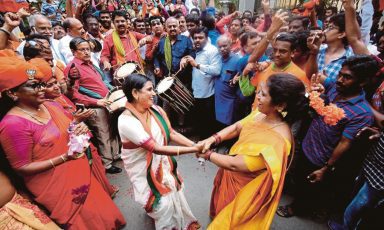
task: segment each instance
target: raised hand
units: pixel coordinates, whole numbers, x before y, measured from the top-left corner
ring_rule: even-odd
[[[18,15],[14,13],[9,12],[4,15],[4,23],[3,27],[8,31],[10,32],[15,28],[20,25],[21,18]]]
[[[320,30],[312,30],[310,33],[309,37],[307,39],[307,46],[312,54],[318,54],[319,50],[324,38],[323,32]]]
[[[311,80],[310,91],[316,91],[320,93],[321,94],[325,92],[325,89],[321,82],[323,82],[326,77],[322,74],[321,73],[317,73],[312,75]]]
[[[272,23],[270,27],[267,32],[267,35],[266,35],[268,39],[272,39],[275,33],[277,33],[281,27],[287,23],[288,16],[289,18],[288,12],[282,11],[280,8],[275,14],[272,19]]]
[[[355,10],[355,1],[353,0],[342,0],[342,4],[344,8],[344,9],[348,10],[346,9],[351,9]]]

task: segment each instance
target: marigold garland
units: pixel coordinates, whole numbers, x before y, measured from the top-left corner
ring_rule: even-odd
[[[324,122],[329,125],[333,126],[337,124],[338,121],[345,117],[345,113],[343,109],[338,107],[334,104],[330,103],[329,105],[325,106],[324,100],[320,97],[320,93],[316,91],[312,91],[309,95],[310,103],[310,105],[319,115],[324,117]]]

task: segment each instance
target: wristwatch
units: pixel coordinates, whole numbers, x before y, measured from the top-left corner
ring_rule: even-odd
[[[334,165],[331,165],[326,161],[324,165],[325,168],[326,166],[327,170],[327,171],[334,172],[336,168]]]

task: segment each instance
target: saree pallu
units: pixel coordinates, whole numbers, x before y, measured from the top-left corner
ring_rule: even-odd
[[[20,195],[16,192],[11,200],[0,209],[0,229],[5,230],[30,230],[34,229],[45,230],[58,230],[60,229],[40,208],[33,204],[28,200]]]
[[[266,167],[262,169],[248,173],[236,172],[220,169],[215,178],[214,187],[212,194],[210,211],[211,217],[215,217],[213,221],[208,228],[209,230],[242,229],[246,230],[253,229],[269,229],[271,224],[281,196],[287,165],[287,158],[291,148],[290,143],[279,134],[272,130],[267,126],[257,123],[252,119],[258,113],[254,112],[242,121],[243,127],[239,139],[230,150],[230,155],[240,155],[247,156],[247,160],[262,161],[257,164],[264,163]]]
[[[91,164],[91,169],[92,173],[96,178],[106,192],[112,197],[115,195],[118,190],[112,186],[106,176],[105,169],[102,163],[101,157],[99,155],[96,147],[91,143],[90,142],[91,158],[92,160],[90,166]],[[54,99],[54,101],[61,105],[65,111],[65,113],[69,119],[73,120],[73,117],[72,113],[76,112],[76,107],[65,95],[61,95],[61,96]]]
[[[34,196],[34,200],[45,207],[50,213],[50,218],[66,229],[115,229],[120,227],[125,224],[124,218],[109,196],[103,189],[91,172],[90,166],[86,157],[67,161],[53,168],[37,174],[24,177],[25,185]],[[33,144],[31,155],[32,162],[35,162],[47,160],[65,153],[68,149],[67,145],[69,138],[67,131],[69,126],[70,120],[64,112],[61,107],[54,103],[43,103],[53,119],[43,126],[43,131],[38,134],[38,142]],[[5,145],[8,143],[1,143]]]

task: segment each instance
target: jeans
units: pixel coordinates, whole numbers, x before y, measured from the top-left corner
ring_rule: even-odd
[[[359,223],[364,213],[368,210],[375,207],[384,197],[384,191],[379,191],[373,188],[369,185],[366,180],[363,185],[357,194],[351,202],[346,209],[344,213],[344,226],[350,229],[355,229]]]

